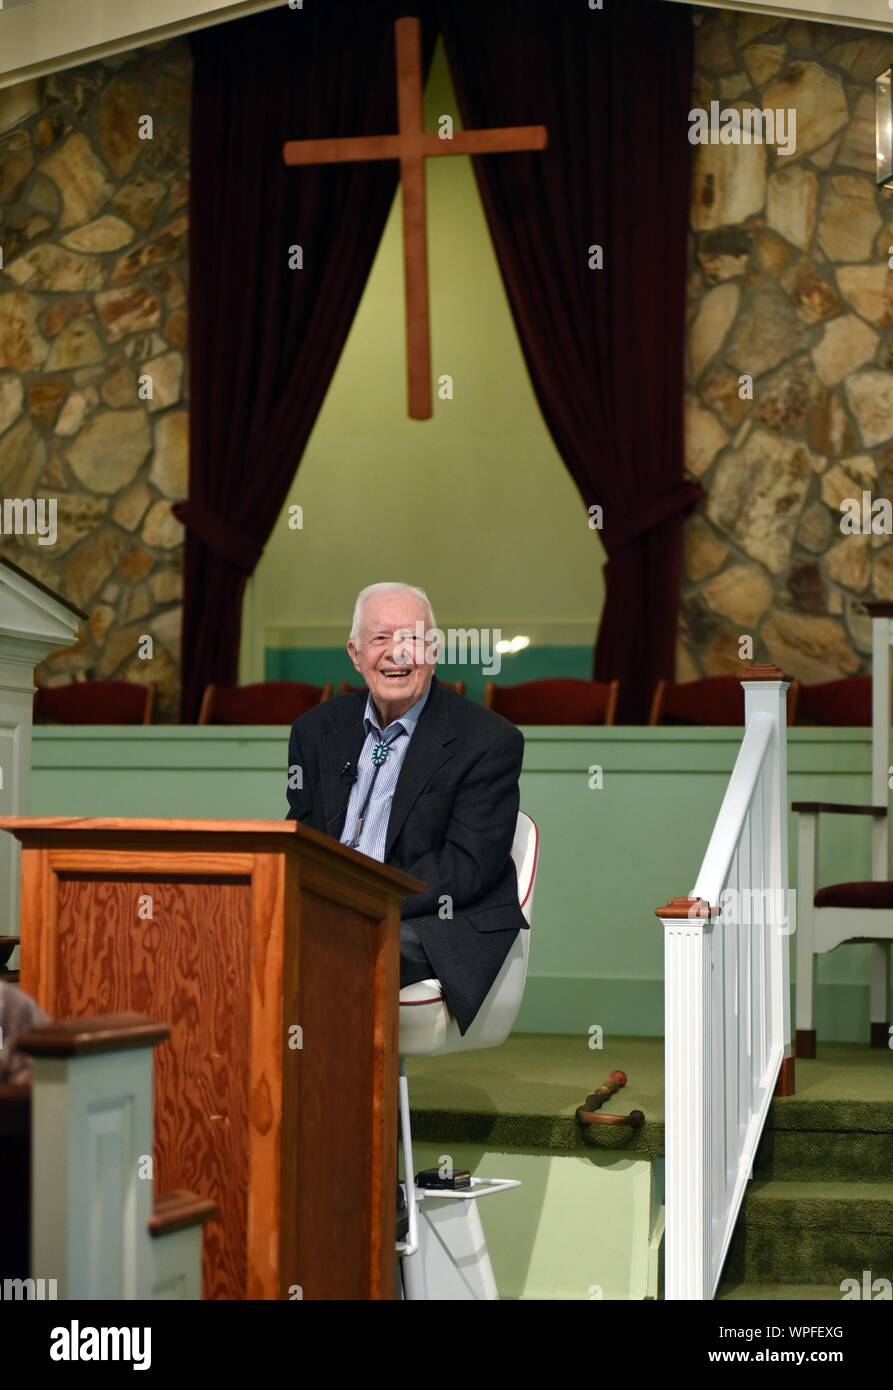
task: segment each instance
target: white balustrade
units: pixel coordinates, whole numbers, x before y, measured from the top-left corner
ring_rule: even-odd
[[[786,681],[774,667],[756,667],[745,681],[745,728],[742,743],[691,897],[677,898],[659,910],[665,934],[665,1150],[666,1160],[665,1298],[710,1300],[714,1297],[770,1104],[785,1058],[790,1058],[789,938],[795,919],[788,890],[786,759]]]

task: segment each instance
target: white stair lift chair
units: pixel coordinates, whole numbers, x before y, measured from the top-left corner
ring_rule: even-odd
[[[872,619],[872,767],[871,806],[858,806],[797,802],[791,808],[799,814],[798,838],[796,1056],[815,1057],[814,994],[815,957],[848,942],[872,942],[870,1000],[870,1045],[887,1048],[890,1044],[889,999],[889,958],[893,933],[893,884],[890,880],[889,833],[891,681],[890,647],[893,642],[893,604],[867,603]],[[872,880],[842,883],[820,888],[818,884],[819,815],[834,813],[869,816],[872,824]]]
[[[399,1098],[401,1143],[406,1178],[409,1227],[407,1242],[396,1247],[401,1257],[403,1296],[408,1299],[451,1300],[496,1300],[498,1294],[477,1207],[478,1199],[521,1184],[516,1181],[472,1179],[472,1189],[449,1191],[417,1188],[411,1180],[414,1174],[408,1088],[404,1059],[497,1047],[506,1040],[518,1014],[526,982],[530,931],[521,929],[517,935],[503,965],[476,1017],[463,1036],[447,1010],[438,980],[430,979],[410,985],[400,991],[400,1065]],[[532,818],[519,812],[511,853],[517,874],[520,905],[529,929],[538,857],[538,830]]]

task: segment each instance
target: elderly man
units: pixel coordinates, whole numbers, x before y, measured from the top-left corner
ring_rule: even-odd
[[[518,903],[516,874],[510,854],[518,810],[523,738],[518,729],[503,718],[438,683],[423,643],[406,636],[436,627],[425,591],[402,583],[378,583],[360,591],[347,649],[368,690],[321,704],[296,720],[290,733],[289,768],[301,768],[301,778],[289,778],[289,817],[326,832],[377,860],[394,865],[425,882],[426,890],[403,901],[401,929],[401,987],[432,976],[440,980],[447,1005],[464,1034],[490,989],[519,930],[527,927]]]

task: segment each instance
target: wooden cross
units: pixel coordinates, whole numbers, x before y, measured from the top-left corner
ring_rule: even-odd
[[[289,141],[284,144],[284,161],[289,166],[391,159],[399,159],[402,188],[409,417],[424,420],[432,416],[429,309],[424,158],[448,155],[472,155],[545,149],[548,135],[544,126],[524,126],[459,132],[446,139],[424,132],[420,21],[409,17],[396,20],[396,58],[398,93],[398,134],[392,135]]]

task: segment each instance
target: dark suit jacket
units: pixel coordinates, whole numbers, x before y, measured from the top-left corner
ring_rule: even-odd
[[[441,984],[447,1004],[464,1034],[494,982],[518,930],[527,927],[519,906],[516,873],[510,853],[519,806],[519,782],[524,738],[514,725],[478,704],[443,687],[435,677],[402,765],[390,812],[384,861],[424,881],[428,890],[405,899],[401,916],[412,924]],[[351,788],[340,779],[346,762],[356,765],[366,736],[363,721],[367,691],[328,700],[299,717],[292,726],[289,747],[289,767],[301,766],[303,788],[287,791],[288,819],[295,819],[340,839]],[[452,920],[442,920],[438,914],[442,895],[452,898]]]

